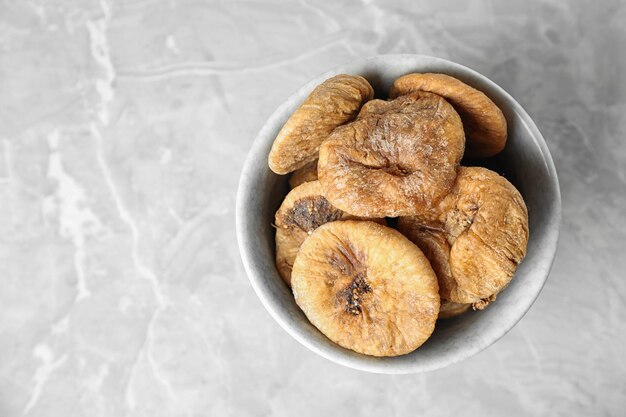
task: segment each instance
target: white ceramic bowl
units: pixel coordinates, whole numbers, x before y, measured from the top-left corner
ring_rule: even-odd
[[[503,89],[482,75],[462,65],[438,58],[419,55],[382,55],[353,62],[329,71],[310,81],[291,96],[272,114],[258,134],[248,155],[239,183],[236,212],[237,234],[241,256],[250,281],[259,298],[274,319],[294,338],[317,354],[343,365],[362,370],[381,373],[415,373],[441,368],[474,355],[492,344],[507,333],[527,312],[539,294],[548,276],[556,250],[560,224],[561,202],[557,176],[552,159],[541,133],[524,109]],[[526,256],[509,286],[499,295],[497,301],[481,312],[471,313],[446,321],[439,321],[431,338],[415,352],[398,357],[378,358],[359,354],[336,345],[311,325],[294,301],[293,295],[278,275],[274,262],[274,230],[272,226],[274,214],[288,190],[287,176],[278,176],[268,169],[267,158],[274,138],[286,120],[316,85],[336,74],[344,73],[364,76],[373,85],[377,97],[385,97],[393,80],[400,76],[412,72],[435,72],[449,74],[484,92],[502,109],[508,122],[508,140],[505,151],[490,161],[485,161],[487,166],[506,176],[520,190],[528,207],[530,236]]]

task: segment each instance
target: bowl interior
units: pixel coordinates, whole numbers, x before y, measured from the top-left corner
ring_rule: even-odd
[[[237,203],[237,230],[242,258],[251,283],[266,308],[285,330],[302,343],[317,353],[338,363],[358,369],[384,373],[412,373],[440,368],[476,354],[500,338],[518,322],[536,299],[547,278],[556,249],[560,219],[560,197],[555,169],[550,154],[540,133],[526,112],[505,91],[483,76],[465,67],[442,59],[416,55],[387,55],[362,60],[345,65],[321,75],[300,89],[275,111],[260,131],[249,154],[240,181]],[[316,85],[335,74],[343,73],[361,75],[370,81],[376,92],[376,97],[385,97],[393,79],[410,72],[437,72],[449,74],[484,92],[503,110],[508,123],[508,141],[504,152],[492,159],[481,161],[463,161],[464,165],[482,165],[494,170],[508,178],[520,191],[528,207],[530,236],[525,260],[519,266],[516,275],[510,284],[486,310],[438,322],[434,333],[428,341],[414,352],[399,357],[377,358],[359,354],[340,347],[329,340],[310,323],[294,301],[292,293],[279,277],[274,264],[274,230],[272,226],[274,214],[288,190],[287,176],[279,176],[270,171],[267,164],[267,157],[274,138],[289,116]]]

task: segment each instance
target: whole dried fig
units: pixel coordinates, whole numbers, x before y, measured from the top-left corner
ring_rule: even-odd
[[[292,189],[306,182],[316,181],[318,178],[317,171],[317,167],[318,161],[317,159],[310,163],[309,163],[293,172],[289,180],[289,184]]]
[[[329,134],[337,127],[350,121],[355,118],[363,103],[371,99],[374,93],[372,87],[363,77],[348,75],[337,75],[325,81],[314,89],[295,112],[290,117],[280,131],[275,139],[269,155],[268,161],[270,169],[278,174],[287,174],[299,168],[316,159],[319,147]]]
[[[464,151],[464,135],[460,116],[442,97],[427,92],[418,92],[402,96],[392,101],[374,100],[364,106],[357,120],[336,129],[320,147],[318,174],[325,195],[333,205],[347,212],[364,217],[391,217],[421,214],[437,204],[449,191],[453,184],[458,166]]]
[[[507,123],[502,111],[482,92],[453,77],[443,74],[423,73],[414,73],[405,75],[395,80],[390,91],[390,97],[396,97],[416,91],[428,91],[439,95],[448,100],[460,115],[464,126],[467,141],[466,148],[466,155],[473,157],[489,157],[497,154],[504,149],[507,137]]]
[[[303,244],[296,258],[292,274],[292,287],[296,301],[311,323],[330,339],[341,346],[364,354],[376,356],[392,356],[405,354],[414,350],[424,343],[433,332],[440,306],[437,279],[428,261],[419,249],[397,231],[373,222],[348,220],[328,223],[316,229]]]
[[[431,221],[427,227],[419,216],[399,218],[398,229],[425,252],[438,276],[441,298],[458,303],[472,303],[475,309],[483,309],[506,287],[512,278],[518,265],[525,256],[529,233],[528,228],[528,213],[523,199],[515,187],[503,177],[487,169],[478,167],[460,167],[452,192],[440,204],[437,210],[439,214],[439,228],[434,228]]]
[[[318,227],[326,223],[341,219],[354,219],[355,217],[335,208],[323,195],[319,181],[312,181],[300,185],[288,193],[275,215],[276,237],[276,266],[281,277],[289,286],[291,281],[291,272],[298,250],[306,238]],[[374,221],[384,221],[384,219],[375,219]]]

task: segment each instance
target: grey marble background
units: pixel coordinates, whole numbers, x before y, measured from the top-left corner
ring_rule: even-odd
[[[622,2],[542,1],[318,2],[158,0],[108,1],[28,0],[0,2],[0,416],[190,416],[449,415],[514,416],[537,415],[623,415],[626,404],[626,103],[626,4]],[[310,78],[350,59],[385,53],[423,53],[447,58],[479,70],[509,91],[535,119],[553,154],[561,180],[564,216],[558,255],[548,283],[530,313],[501,341],[475,357],[445,369],[421,375],[393,376],[367,374],[338,366],[310,352],[285,333],[264,310],[247,281],[239,258],[234,229],[234,199],[239,172],[256,132],[276,106]]]

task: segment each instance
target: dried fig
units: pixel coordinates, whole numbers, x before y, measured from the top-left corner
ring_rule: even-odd
[[[292,274],[293,291],[297,303],[313,325],[335,343],[360,353],[376,356],[392,356],[405,354],[421,346],[433,332],[440,305],[436,276],[428,261],[419,249],[397,231],[373,222],[348,220],[329,223],[317,228],[303,244],[296,259]]]
[[[507,123],[502,111],[483,93],[455,78],[444,74],[421,73],[414,73],[405,75],[395,80],[390,91],[390,97],[396,97],[416,91],[428,91],[439,95],[448,100],[460,115],[464,126],[467,141],[466,148],[466,155],[473,157],[487,157],[495,155],[504,149],[507,137]]]
[[[380,115],[385,113],[394,108],[397,108],[401,105],[402,101],[393,101],[393,105],[391,100],[372,99],[364,104],[361,109],[356,119],[362,119],[368,116],[373,115]]]
[[[325,81],[314,89],[301,105],[290,117],[277,135],[270,152],[268,160],[270,169],[278,174],[287,174],[299,168],[316,159],[319,147],[326,137],[337,127],[350,121],[355,118],[362,104],[372,98],[374,93],[372,87],[363,77],[348,75],[337,75]]]
[[[467,303],[464,304],[447,301],[442,299],[438,319],[446,319],[458,316],[464,313],[470,309],[471,304]]]
[[[375,100],[365,105],[357,120],[336,129],[321,146],[318,165],[318,173],[325,195],[336,207],[353,214],[366,217],[391,217],[420,214],[438,203],[449,191],[453,184],[457,168],[464,151],[464,135],[461,120],[451,105],[439,96],[424,92],[417,92],[400,97],[392,101]]]
[[[439,204],[439,229],[433,228],[432,222],[425,228],[424,221],[417,216],[399,218],[398,229],[421,248],[430,260],[438,276],[441,298],[458,303],[472,303],[475,309],[483,309],[506,287],[512,278],[518,265],[525,256],[529,233],[527,208],[517,189],[503,177],[487,169],[478,167],[460,167],[452,192]]]
[[[332,206],[322,194],[322,190],[319,181],[312,181],[300,185],[288,193],[275,215],[276,237],[276,263],[279,274],[288,285],[290,285],[292,267],[299,249],[306,238],[318,227],[326,223],[341,219],[352,219],[356,218]],[[374,221],[384,221],[384,219],[375,219]]]
[[[310,163],[309,163],[293,172],[289,180],[289,184],[292,189],[306,182],[316,181],[318,178],[317,171],[317,167],[318,161],[317,159]]]
[[[405,236],[420,248],[430,263],[438,278],[439,288],[440,293],[444,299],[449,299],[449,295],[455,286],[455,282],[450,267],[450,244],[449,244],[442,226],[440,225],[440,229],[434,229],[424,225],[422,220],[418,217],[400,217],[398,220],[397,229]]]

